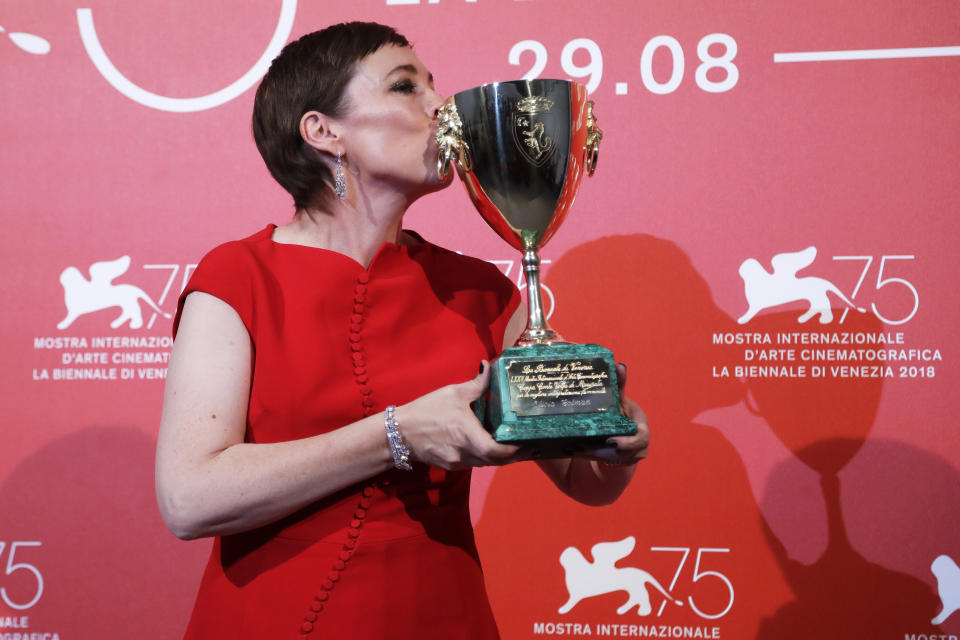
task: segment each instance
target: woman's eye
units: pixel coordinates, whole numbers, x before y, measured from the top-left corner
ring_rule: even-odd
[[[416,90],[416,85],[412,82],[408,80],[402,80],[395,83],[391,86],[391,90],[394,91],[404,93],[412,93]]]

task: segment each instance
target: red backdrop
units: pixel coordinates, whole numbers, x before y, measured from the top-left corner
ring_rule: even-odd
[[[91,2],[84,4],[9,2],[0,9],[0,81],[3,109],[0,196],[9,240],[1,257],[6,295],[0,396],[5,421],[0,442],[0,638],[178,637],[185,624],[209,542],[179,542],[163,528],[154,502],[152,461],[175,297],[202,253],[221,242],[290,218],[292,205],[261,164],[249,131],[253,86],[279,45],[332,22],[366,18],[392,24],[411,39],[444,93],[520,76],[573,78],[588,83],[604,135],[597,176],[585,181],[568,220],[543,252],[551,322],[569,339],[604,343],[629,365],[628,392],[646,406],[653,430],[651,454],[622,500],[604,509],[578,506],[560,496],[531,464],[477,472],[472,504],[491,597],[505,640],[554,635],[793,639],[826,638],[955,639],[960,631],[960,541],[960,438],[956,437],[958,320],[953,274],[960,202],[960,5],[945,0],[824,2],[630,2],[626,0],[355,0],[351,2]],[[520,257],[484,226],[458,184],[415,205],[405,224],[439,244],[497,262],[515,280]],[[613,562],[596,544],[623,541],[621,583],[652,608],[618,613],[628,594],[610,583],[566,572],[560,556]],[[571,594],[599,592],[560,614]]]

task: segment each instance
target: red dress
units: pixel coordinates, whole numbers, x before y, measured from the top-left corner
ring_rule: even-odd
[[[250,334],[254,360],[245,441],[263,443],[301,439],[329,431],[413,399],[442,386],[474,377],[481,359],[490,359],[501,350],[505,326],[519,303],[519,292],[493,265],[424,243],[405,247],[385,242],[367,269],[342,253],[272,241],[272,225],[248,238],[219,246],[202,260],[181,298],[198,289],[220,298],[236,310]],[[378,639],[428,638],[489,640],[498,636],[485,590],[468,511],[470,471],[448,472],[416,463],[412,472],[394,470],[338,492],[275,523],[244,533],[216,539],[186,635],[187,639],[242,639],[323,638]]]

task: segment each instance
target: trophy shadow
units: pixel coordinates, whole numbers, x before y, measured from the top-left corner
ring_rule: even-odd
[[[764,620],[756,636],[757,640],[778,640],[788,637],[814,637],[830,640],[855,637],[910,637],[916,634],[937,635],[960,627],[960,620],[948,620],[942,625],[931,622],[943,607],[929,583],[887,565],[890,557],[869,559],[871,552],[895,549],[918,562],[902,561],[902,566],[928,566],[947,549],[937,541],[951,538],[948,528],[960,489],[960,479],[948,461],[900,441],[872,438],[867,445],[844,438],[819,440],[800,452],[804,459],[842,461],[854,447],[861,451],[856,461],[841,473],[826,472],[819,478],[826,514],[827,542],[824,552],[810,564],[792,559],[788,548],[764,520],[766,537],[796,597]],[[773,501],[790,492],[793,474],[785,465],[776,469],[769,480],[764,501]]]
[[[766,539],[795,597],[764,619],[756,637],[761,640],[789,637],[815,637],[831,640],[850,636],[851,628],[864,637],[938,632],[941,628],[931,622],[938,610],[938,598],[929,584],[918,578],[945,549],[941,545],[952,536],[943,524],[950,520],[949,506],[960,495],[956,473],[945,459],[906,443],[874,436],[883,393],[891,378],[875,375],[888,363],[864,359],[865,346],[847,337],[882,335],[886,327],[873,315],[850,313],[844,321],[803,328],[798,322],[799,310],[763,314],[749,323],[750,330],[765,335],[792,335],[799,331],[817,336],[820,344],[792,346],[832,358],[817,372],[798,379],[758,376],[747,379],[746,407],[790,453],[773,466],[764,483],[760,505]],[[823,539],[812,545],[800,539],[805,534]],[[899,432],[911,433],[911,424],[897,426]],[[832,315],[841,319],[842,309]],[[923,535],[916,529],[921,522]]]

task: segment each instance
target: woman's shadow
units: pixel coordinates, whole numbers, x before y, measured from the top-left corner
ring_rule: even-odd
[[[647,410],[652,430],[650,457],[640,465],[633,484],[615,506],[593,511],[558,501],[540,489],[533,474],[511,468],[496,472],[477,531],[499,620],[530,617],[523,611],[538,604],[541,597],[524,596],[508,585],[516,563],[503,564],[497,556],[518,543],[499,527],[495,509],[511,509],[511,530],[541,541],[531,551],[542,556],[546,539],[561,547],[568,544],[585,551],[594,543],[635,535],[639,540],[637,551],[623,562],[669,579],[671,566],[655,572],[656,555],[641,556],[643,542],[681,547],[728,547],[741,566],[724,570],[736,591],[736,602],[717,622],[730,637],[775,639],[852,637],[881,637],[866,630],[927,629],[939,608],[932,587],[904,571],[869,562],[848,540],[841,500],[840,471],[850,463],[862,494],[848,498],[858,512],[880,510],[886,502],[870,489],[890,469],[923,469],[920,475],[946,497],[958,482],[950,465],[933,455],[899,444],[873,440],[862,452],[877,412],[883,380],[791,379],[738,379],[734,367],[769,363],[744,360],[744,346],[714,342],[714,335],[744,331],[768,333],[807,331],[796,319],[804,310],[759,317],[743,328],[715,305],[708,286],[683,251],[671,243],[645,234],[604,238],[575,247],[556,262],[547,276],[559,309],[551,322],[569,340],[604,344],[629,365],[627,392]],[[791,559],[791,548],[776,533],[786,531],[780,519],[772,528],[766,514],[791,511],[789,500],[804,504],[793,512],[818,520],[789,523],[799,530],[825,531],[825,550],[809,565]],[[748,445],[775,439],[785,458],[760,477],[744,466],[758,463]],[[695,586],[681,573],[672,596],[709,602],[707,580]],[[875,317],[855,315],[842,327],[815,328],[826,331],[881,331]],[[560,565],[551,567],[544,599],[558,606],[564,601]],[[643,622],[701,622],[686,609],[669,608]],[[927,507],[928,491],[914,499],[912,515]],[[885,540],[872,549],[887,553],[894,540]],[[596,606],[597,615],[608,617],[615,607]],[[806,493],[798,496],[796,479],[805,479]],[[720,422],[745,414],[753,420]],[[721,364],[729,365],[729,375],[717,373]],[[725,604],[720,593],[715,612]],[[589,605],[578,605],[578,611],[590,612]],[[896,446],[897,460],[887,459]]]

